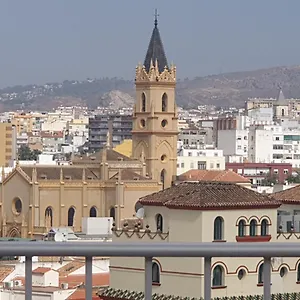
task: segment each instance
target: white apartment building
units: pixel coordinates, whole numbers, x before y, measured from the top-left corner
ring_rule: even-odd
[[[224,154],[224,156],[238,156],[244,159],[248,158],[248,129],[231,129],[229,130],[219,130],[218,133],[218,149],[222,149]]]
[[[186,149],[182,147],[178,152],[177,161],[177,175],[184,173],[192,169],[207,170],[225,170],[225,158],[222,150],[214,149]]]
[[[278,125],[251,125],[249,132],[249,153],[248,158],[249,162],[262,163],[290,163],[295,168],[300,168],[300,130],[289,130]]]

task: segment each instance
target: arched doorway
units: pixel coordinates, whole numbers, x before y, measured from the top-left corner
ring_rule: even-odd
[[[110,209],[110,217],[114,218],[112,219],[115,220],[115,209],[116,208],[112,207]]]
[[[68,211],[68,226],[72,226],[74,225],[75,209],[74,207],[70,207]]]
[[[21,234],[19,230],[17,229],[19,228],[14,227],[12,228],[11,228],[7,235],[7,237],[16,238],[20,238],[21,236]]]
[[[91,207],[90,212],[90,217],[97,217],[97,211],[96,207],[92,206],[94,207]]]

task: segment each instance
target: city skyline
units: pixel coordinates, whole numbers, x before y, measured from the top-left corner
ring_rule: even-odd
[[[295,37],[299,23],[296,13],[300,7],[296,2],[287,6],[277,5],[278,1],[242,3],[232,0],[225,4],[220,1],[204,2],[196,2],[189,5],[176,1],[137,3],[130,1],[118,4],[119,10],[113,2],[105,3],[91,0],[88,5],[80,1],[51,2],[51,4],[34,1],[24,3],[7,1],[2,4],[2,13],[0,31],[2,46],[0,88],[20,84],[40,84],[65,80],[108,77],[118,77],[131,80],[134,76],[134,68],[138,62],[144,60],[145,45],[151,34],[154,18],[154,11],[156,7],[160,16],[158,22],[169,63],[174,62],[178,67],[178,78],[182,78],[237,71],[251,70],[276,66],[299,64],[298,54],[300,45]]]

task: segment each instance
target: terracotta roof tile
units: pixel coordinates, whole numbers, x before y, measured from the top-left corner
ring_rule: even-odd
[[[142,197],[139,201],[142,205],[165,206],[169,208],[186,209],[208,210],[221,209],[236,209],[245,208],[243,209],[274,207],[279,207],[281,203],[266,195],[261,194],[239,185],[231,183],[209,182],[203,182],[184,182],[153,194]]]
[[[83,262],[73,261],[65,265],[57,270],[58,271],[60,276],[66,276],[77,270],[85,265],[85,263]]]
[[[80,285],[85,283],[85,274],[79,274],[77,275],[70,275],[63,277],[59,277],[60,284],[64,283],[68,283],[69,288],[74,288],[79,286]],[[92,280],[92,286],[95,287],[102,287],[109,286],[110,282],[110,275],[107,271],[107,273],[93,273]]]
[[[5,281],[5,278],[13,272],[15,268],[10,266],[1,266],[0,269],[0,281],[1,283],[4,279]]]
[[[272,197],[277,200],[283,203],[289,203],[300,204],[300,185],[297,185],[297,186],[290,188],[286,190],[277,192],[272,194]]]
[[[186,172],[180,175],[179,176],[179,180],[186,181],[216,181],[221,182],[242,183],[250,183],[250,180],[240,175],[233,171],[227,170],[220,170],[222,171],[214,170],[197,170],[193,169]]]
[[[51,270],[51,268],[41,267],[39,267],[35,269],[31,272],[34,274],[44,274]]]

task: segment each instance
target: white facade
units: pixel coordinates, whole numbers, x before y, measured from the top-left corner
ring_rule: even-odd
[[[32,285],[35,286],[48,286],[59,287],[59,273],[56,271],[51,269],[45,272],[41,273],[33,271],[32,274]]]
[[[237,129],[234,129],[230,130],[219,130],[218,133],[218,149],[222,149],[225,156],[226,155],[240,156],[246,158],[248,157],[248,129],[239,130]]]
[[[240,220],[245,220],[245,236],[250,236],[250,221],[255,220],[257,227],[254,238],[261,236],[260,230],[263,219],[269,224],[266,234],[270,242],[282,242],[297,241],[296,235],[289,240],[282,236],[277,235],[277,208],[253,209],[221,210],[202,210],[204,211],[171,209],[164,207],[146,206],[144,224],[149,224],[149,228],[157,228],[156,217],[159,213],[163,218],[163,232],[169,232],[164,240],[157,235],[154,239],[147,237],[142,239],[133,234],[129,239],[129,235],[123,234],[119,237],[114,237],[113,241],[119,242],[142,243],[157,242],[161,243],[176,242],[214,242],[214,222],[218,216],[224,220],[222,232],[222,242],[238,242],[238,225]],[[159,265],[160,283],[153,285],[153,293],[186,297],[203,297],[204,277],[204,264],[202,259],[194,258],[154,258],[153,261]],[[220,266],[223,273],[222,282],[215,286],[212,280],[212,297],[238,296],[245,295],[257,295],[263,293],[263,285],[260,280],[260,267],[263,262],[262,258],[212,258],[212,277],[216,267]],[[144,260],[140,258],[121,258],[113,257],[111,261],[111,287],[124,290],[139,291],[144,291]],[[297,277],[299,272],[299,258],[273,258],[271,279],[272,285],[272,293],[286,293],[299,292]],[[132,280],[123,280],[130,277]]]
[[[180,148],[177,158],[177,175],[184,173],[192,169],[209,170],[225,170],[225,158],[222,150],[214,149],[188,149]]]

